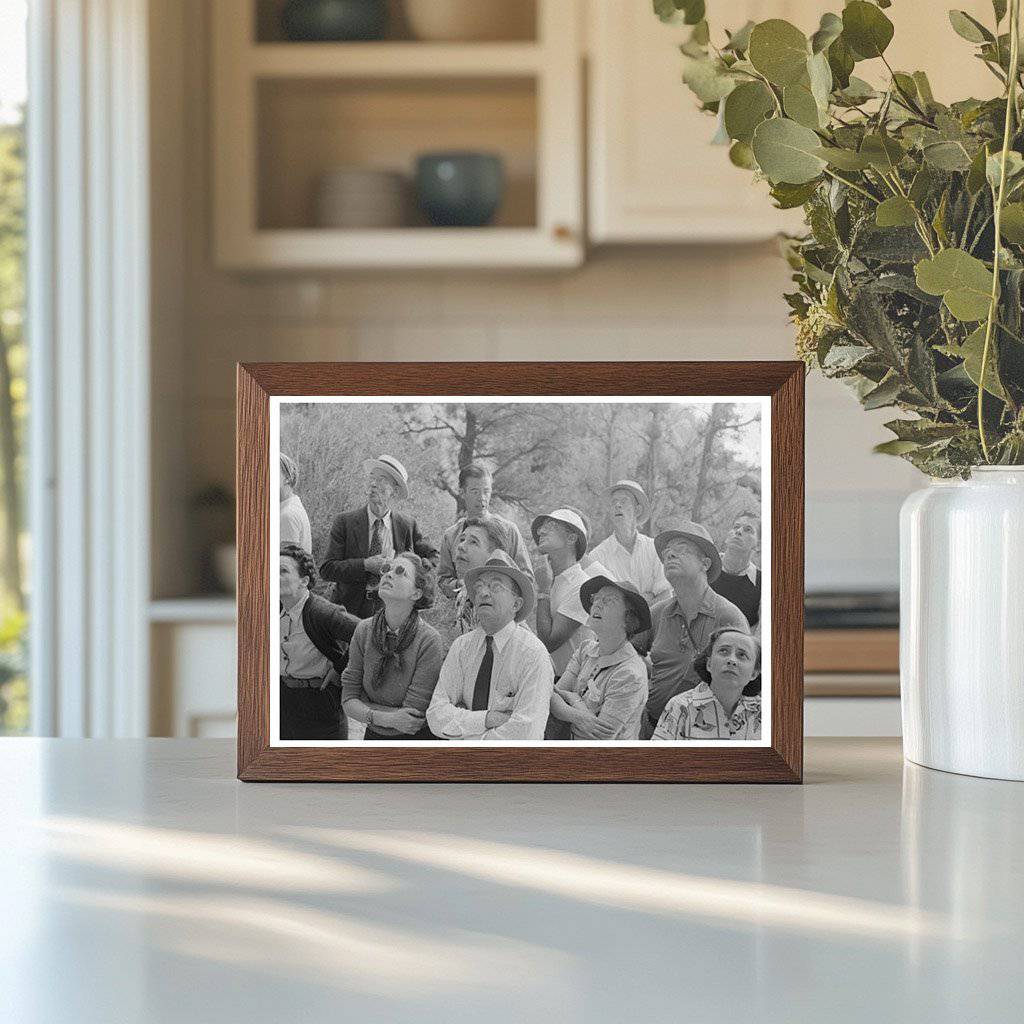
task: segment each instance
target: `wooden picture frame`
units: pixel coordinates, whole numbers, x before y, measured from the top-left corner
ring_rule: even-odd
[[[238,778],[244,781],[703,782],[801,782],[803,745],[804,367],[797,361],[723,362],[460,363],[286,363],[238,364],[237,375],[238,704]],[[724,396],[738,400],[763,396],[770,411],[770,636],[765,638],[771,657],[770,741],[762,746],[691,746],[687,744],[510,746],[500,744],[277,746],[270,742],[271,635],[269,575],[276,562],[270,558],[271,398],[278,396],[436,396],[611,396],[650,397]]]

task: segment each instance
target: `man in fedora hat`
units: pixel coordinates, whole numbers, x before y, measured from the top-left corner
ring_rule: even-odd
[[[536,633],[550,653],[556,679],[564,672],[573,654],[583,640],[592,638],[592,634],[585,626],[588,616],[579,598],[580,587],[588,578],[599,575],[611,575],[600,562],[592,561],[585,570],[580,563],[586,551],[590,531],[582,512],[569,505],[538,516],[533,520],[531,531],[537,548],[545,558],[536,572],[537,596]]]
[[[408,498],[408,472],[397,459],[389,455],[382,455],[378,458],[365,460],[363,465],[368,474],[367,503],[361,507],[338,515],[332,524],[328,549],[319,573],[322,578],[335,583],[333,599],[359,618],[371,617],[377,605],[376,592],[382,566],[398,553],[412,551],[424,559],[436,562],[438,551],[422,537],[413,517],[392,509],[393,502]]]
[[[650,517],[651,504],[641,485],[634,480],[622,479],[612,484],[603,494],[609,503],[613,532],[590,552],[584,565],[593,560],[604,565],[616,580],[629,580],[651,605],[668,597],[671,591],[656,551],[653,538],[640,532],[638,526]]]
[[[426,715],[431,731],[438,737],[451,740],[543,740],[553,685],[553,672],[546,648],[530,630],[518,627],[535,605],[534,581],[503,551],[498,550],[482,565],[467,571],[465,579],[466,590],[472,595],[477,625],[469,632],[455,639],[441,668],[440,676]]]
[[[652,609],[653,642],[651,648],[652,673],[645,718],[640,738],[650,738],[668,700],[673,696],[693,687],[700,681],[693,671],[693,662],[704,649],[715,631],[723,627],[732,627],[747,634],[750,630],[745,616],[735,605],[714,591],[710,585],[721,573],[721,557],[707,529],[700,524],[679,519],[669,525],[655,537],[655,546],[673,593]]]
[[[460,585],[461,574],[456,563],[460,538],[469,520],[491,518],[498,524],[506,540],[500,545],[524,571],[533,574],[526,545],[518,526],[513,522],[490,510],[490,502],[493,485],[491,471],[481,463],[470,463],[460,469],[458,478],[460,497],[464,510],[464,515],[444,532],[441,543],[438,570],[438,585],[447,596],[454,597]]]
[[[590,616],[587,623],[595,638],[581,644],[556,686],[551,701],[552,718],[569,725],[569,738],[576,740],[638,740],[648,694],[648,675],[646,665],[630,640],[650,630],[651,618],[648,603],[633,584],[601,575],[587,580],[580,588],[581,602]]]

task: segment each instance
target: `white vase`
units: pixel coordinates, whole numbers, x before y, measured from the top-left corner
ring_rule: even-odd
[[[975,469],[970,480],[937,481],[909,496],[901,511],[901,588],[900,667],[904,753],[909,760],[928,767],[963,774],[1024,781],[1024,467],[985,467]]]

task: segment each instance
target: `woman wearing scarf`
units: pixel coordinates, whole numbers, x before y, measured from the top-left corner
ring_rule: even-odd
[[[440,634],[420,617],[419,610],[432,606],[435,590],[433,571],[418,555],[403,552],[383,566],[378,593],[383,606],[370,618],[359,621],[352,638],[348,664],[342,675],[342,706],[349,718],[366,724],[365,740],[430,740],[435,738],[426,724],[425,715],[438,679],[443,658],[443,647]]]

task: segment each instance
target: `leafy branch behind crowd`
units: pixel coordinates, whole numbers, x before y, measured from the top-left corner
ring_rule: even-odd
[[[952,29],[968,43],[999,85],[1000,96],[944,104],[936,101],[925,73],[894,70],[885,56],[895,30],[885,11],[891,0],[853,0],[839,13],[825,13],[811,37],[781,18],[746,24],[713,42],[704,0],[654,0],[654,12],[664,21],[691,25],[689,39],[682,45],[684,81],[719,126],[717,141],[729,144],[729,160],[767,180],[774,203],[781,208],[803,207],[808,232],[785,242],[796,290],[786,296],[797,331],[797,351],[807,365],[850,385],[866,410],[891,406],[911,415],[886,424],[896,437],[875,450],[902,457],[933,477],[968,476],[972,465],[1024,463],[1024,137],[1020,125],[1019,0],[994,0],[988,25],[961,11],[949,11]],[[888,84],[877,90],[854,73],[864,61],[884,67]]]

